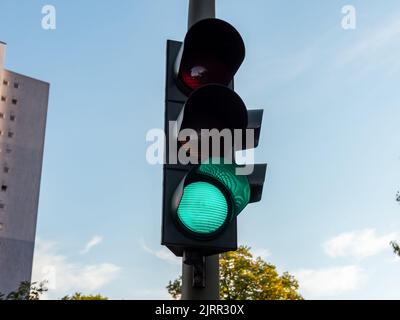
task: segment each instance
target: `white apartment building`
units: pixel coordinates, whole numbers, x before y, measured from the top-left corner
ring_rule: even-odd
[[[41,176],[49,89],[50,84],[4,69],[4,64],[6,47],[6,43],[0,42],[0,293],[7,294],[17,288],[22,281],[31,281],[33,257]]]

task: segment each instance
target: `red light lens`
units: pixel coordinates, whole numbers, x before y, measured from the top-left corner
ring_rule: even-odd
[[[228,85],[231,79],[226,79],[226,68],[223,64],[218,61],[214,59],[205,59],[204,57],[200,59],[194,58],[184,64],[180,74],[181,80],[190,90],[195,90],[207,84],[219,84]]]

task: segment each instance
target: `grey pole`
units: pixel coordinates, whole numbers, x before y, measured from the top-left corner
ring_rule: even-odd
[[[198,257],[191,259],[191,253],[189,253],[190,257],[184,256],[182,262],[182,300],[219,300],[219,255],[207,257]],[[216,11],[215,0],[189,0],[188,29],[197,22],[207,18],[216,18]],[[199,259],[202,259],[201,263],[199,263]],[[201,279],[197,278],[200,276]]]
[[[204,287],[197,287],[194,285],[196,280],[196,276],[195,265],[189,265],[183,262],[182,279],[182,300],[219,300],[219,255],[213,255],[215,256],[205,257],[203,280],[204,280]]]
[[[216,9],[215,0],[189,0],[189,7],[188,24],[188,28],[189,28],[197,22],[204,19],[209,18],[215,18],[216,16]]]

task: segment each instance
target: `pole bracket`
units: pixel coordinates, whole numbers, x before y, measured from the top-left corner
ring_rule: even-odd
[[[194,251],[189,251],[185,250],[183,256],[183,263],[192,266],[192,287],[195,288],[205,288],[206,286],[206,257],[198,252]]]

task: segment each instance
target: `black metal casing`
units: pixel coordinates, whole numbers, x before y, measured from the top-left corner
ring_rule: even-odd
[[[176,222],[171,211],[171,204],[176,190],[188,174],[195,167],[191,165],[169,164],[169,144],[166,142],[165,153],[166,163],[163,169],[163,195],[162,236],[162,245],[166,246],[177,256],[182,256],[185,249],[195,250],[206,256],[234,250],[237,250],[237,221],[235,217],[218,236],[214,238],[200,240],[185,233]],[[184,107],[187,97],[176,84],[174,73],[175,62],[181,49],[182,43],[171,40],[167,42],[167,64],[165,112],[165,127],[166,137],[170,136],[169,127],[169,121],[176,121]],[[261,200],[262,191],[266,170],[266,165],[256,165],[253,174],[248,177],[249,182],[251,186],[251,198],[250,202],[256,202]],[[248,112],[249,122],[248,128],[256,128],[256,145],[258,143],[260,133],[262,114],[262,110],[253,110]],[[233,83],[229,86],[233,89]]]

